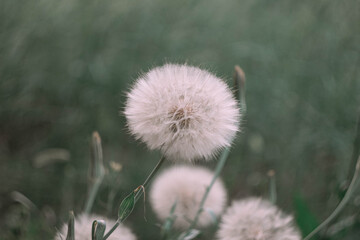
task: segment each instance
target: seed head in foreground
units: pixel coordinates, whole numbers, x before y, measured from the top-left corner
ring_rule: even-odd
[[[202,158],[208,159],[221,149],[230,145],[238,130],[240,116],[237,102],[234,98],[231,91],[223,80],[204,70],[194,67],[183,65],[168,64],[153,69],[138,79],[129,94],[125,109],[125,113],[130,131],[137,139],[141,139],[151,149],[160,149],[167,158],[174,159],[190,160]]]
[[[222,218],[219,229],[217,233],[218,240],[300,240],[301,238],[300,234],[296,227],[293,224],[293,220],[292,216],[287,215],[269,202],[258,198],[249,198],[244,200],[234,201],[230,207],[226,211]]]
[[[91,236],[92,224],[94,220],[104,220],[106,223],[106,229],[109,230],[115,223],[115,221],[105,218],[101,216],[83,214],[75,219],[75,240],[92,240]],[[116,229],[110,236],[107,240],[137,240],[136,236],[131,232],[131,230],[123,225],[119,225]],[[55,235],[55,240],[65,240],[67,235],[67,224],[64,224],[59,232]]]
[[[155,180],[150,191],[150,202],[152,207],[158,218],[164,221],[170,214],[172,206],[176,201],[176,207],[174,213],[175,217],[174,227],[180,229],[184,229],[190,226],[189,221],[193,220],[198,209],[202,198],[213,177],[213,173],[205,168],[199,167],[177,166],[166,170],[159,175]],[[200,215],[198,223],[198,227],[204,227],[212,223],[211,210],[217,217],[221,214],[226,204],[227,198],[226,191],[221,181],[217,180],[210,191],[207,199],[204,205],[204,210]]]

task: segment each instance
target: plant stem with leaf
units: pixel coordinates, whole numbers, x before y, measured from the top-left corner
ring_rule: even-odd
[[[350,199],[356,187],[358,178],[359,178],[360,168],[360,155],[357,160],[357,163],[355,168],[355,172],[352,179],[348,189],[344,197],[336,208],[329,217],[316,228],[307,236],[303,239],[305,240],[309,240],[317,233],[323,228],[331,222],[343,209]]]
[[[165,160],[165,156],[162,156],[155,167],[154,168],[148,176],[142,185],[141,185],[127,196],[121,203],[119,209],[118,218],[115,224],[114,225],[103,238],[103,240],[106,240],[120,224],[120,223],[124,222],[126,218],[130,215],[137,201],[139,200],[143,193],[143,190],[147,187],[151,180],[155,175]]]

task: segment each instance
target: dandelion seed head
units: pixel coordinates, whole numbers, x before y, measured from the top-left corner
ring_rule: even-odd
[[[199,207],[202,198],[213,177],[213,173],[207,169],[202,167],[176,166],[162,172],[155,180],[150,191],[150,202],[153,209],[159,219],[163,221],[169,217],[173,205],[176,201],[176,207],[174,213],[175,218],[174,227],[178,229],[184,229],[190,226],[189,222],[193,220]],[[226,204],[227,198],[226,191],[221,181],[218,179],[210,190],[208,197],[204,205],[204,210],[200,215],[198,223],[198,227],[204,227],[212,223],[212,218],[209,211],[212,211],[217,217],[221,214]]]
[[[300,240],[301,238],[300,234],[293,222],[293,217],[284,213],[269,202],[259,198],[249,198],[242,200],[234,201],[231,206],[227,209],[222,218],[217,234],[218,240]]]
[[[75,229],[75,240],[92,240],[91,236],[92,226],[94,220],[104,220],[106,223],[106,229],[109,230],[115,223],[115,221],[105,218],[101,216],[81,214],[80,216],[76,218],[74,223]],[[116,229],[110,236],[107,240],[137,240],[136,236],[131,232],[131,230],[123,225],[119,225]],[[68,228],[67,224],[64,224],[59,232],[55,235],[55,240],[65,240],[67,235]]]
[[[201,158],[208,159],[221,149],[230,145],[238,129],[240,115],[237,102],[234,98],[231,91],[223,80],[204,70],[194,67],[184,65],[166,64],[166,65],[152,69],[137,80],[134,86],[128,94],[128,99],[126,103],[125,112],[130,132],[138,139],[142,140],[151,149],[160,149],[168,159],[192,160]]]

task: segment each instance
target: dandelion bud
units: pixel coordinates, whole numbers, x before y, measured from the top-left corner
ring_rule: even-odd
[[[240,115],[237,102],[234,98],[231,91],[223,80],[204,70],[194,67],[183,65],[168,64],[153,69],[138,79],[129,94],[125,109],[125,113],[130,131],[136,138],[142,140],[151,149],[160,149],[168,159],[179,159],[189,161],[202,158],[208,159],[221,149],[230,146],[238,128]]]
[[[176,204],[173,214],[175,217],[174,227],[180,229],[184,229],[190,226],[189,222],[193,220],[199,207],[202,198],[213,177],[213,173],[205,168],[198,167],[179,166],[181,167],[173,167],[164,171],[155,179],[150,192],[150,202],[153,209],[159,218],[164,221],[170,214],[172,206]],[[204,209],[199,217],[198,224],[199,227],[204,227],[212,223],[213,219],[212,213],[213,214],[218,217],[222,212],[226,204],[227,198],[226,191],[221,181],[217,180],[211,189],[204,205]]]

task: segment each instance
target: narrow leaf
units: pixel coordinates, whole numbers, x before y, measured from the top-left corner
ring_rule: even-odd
[[[102,179],[105,173],[105,171],[103,163],[103,155],[101,142],[101,138],[98,132],[96,131],[95,131],[92,136],[91,149],[91,158],[89,172],[89,177],[91,181],[93,181],[97,179]]]
[[[74,217],[74,213],[75,212],[71,211],[69,213],[68,230],[66,240],[75,240],[75,234]]]
[[[270,202],[276,205],[277,199],[276,181],[275,175],[275,171],[273,170],[269,170],[267,174],[270,179],[269,190],[269,194]]]
[[[297,194],[295,197],[295,201],[296,219],[297,224],[299,227],[301,231],[303,236],[306,236],[313,230],[317,227],[319,223],[314,215],[310,210],[307,204],[304,200],[301,194]],[[312,239],[317,239],[317,236]]]
[[[92,225],[92,240],[102,240],[105,233],[106,225],[105,221],[101,220],[95,220]]]
[[[245,87],[246,79],[245,74],[241,67],[237,65],[234,67],[234,71],[235,91],[235,96],[240,103],[241,111],[244,115],[246,112],[246,108]]]
[[[118,221],[122,222],[123,221],[130,215],[134,208],[135,204],[135,191],[133,191],[122,201],[119,207],[118,214]]]

